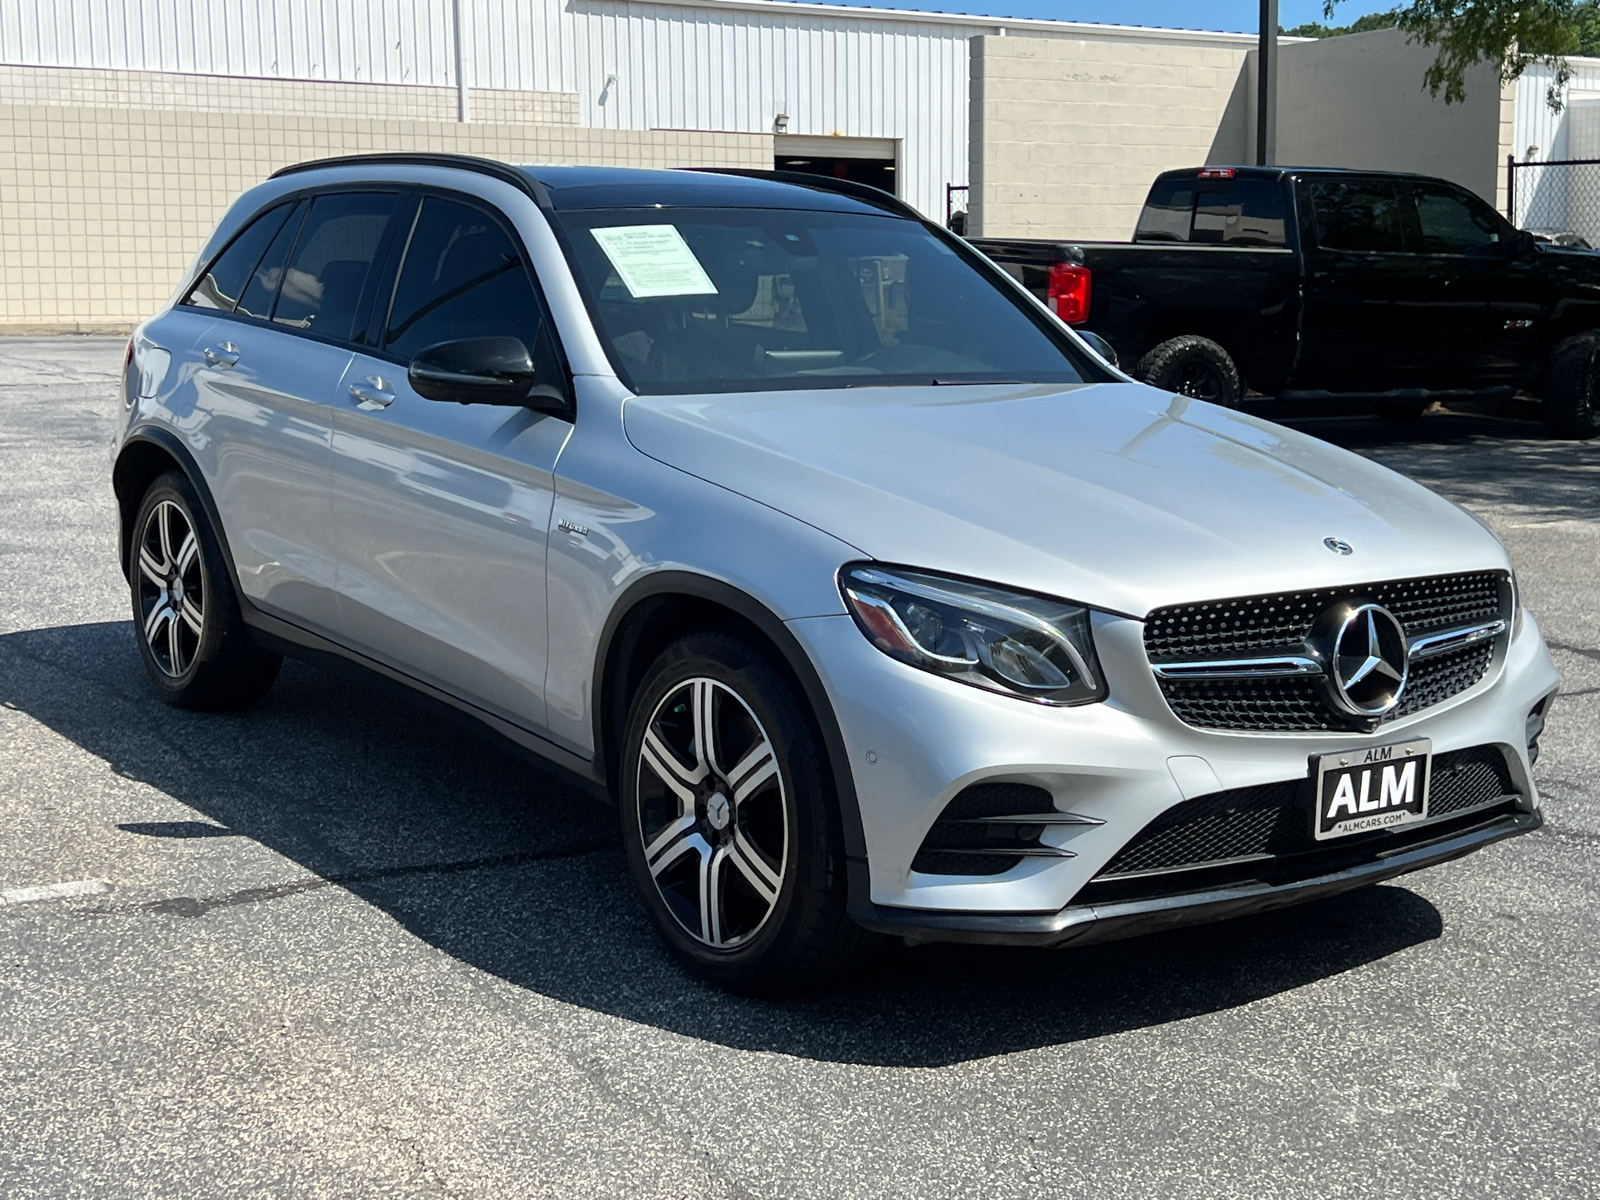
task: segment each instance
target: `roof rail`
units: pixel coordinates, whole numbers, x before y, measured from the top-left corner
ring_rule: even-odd
[[[925,220],[922,214],[901,199],[881,189],[857,182],[801,172],[770,169],[726,167],[692,167],[683,169],[706,173],[715,173],[762,179],[841,194],[920,222]]]
[[[501,180],[525,193],[541,207],[547,209],[551,207],[549,196],[544,186],[527,172],[498,161],[474,156],[439,152],[396,152],[350,155],[308,161],[280,168],[269,177],[276,178],[308,171],[327,168],[392,165],[429,166],[471,171]]]

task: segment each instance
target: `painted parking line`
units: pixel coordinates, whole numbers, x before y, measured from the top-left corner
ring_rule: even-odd
[[[104,894],[111,889],[108,881],[92,879],[54,883],[4,890],[0,890],[0,907],[52,900]]]

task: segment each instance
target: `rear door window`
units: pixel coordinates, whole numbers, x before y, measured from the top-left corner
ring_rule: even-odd
[[[1136,228],[1134,241],[1166,241],[1189,242],[1196,195],[1196,182],[1191,179],[1158,179],[1152,187]]]
[[[1381,180],[1314,180],[1309,185],[1318,247],[1329,250],[1398,253],[1403,251],[1400,211],[1394,186]]]
[[[1285,245],[1285,216],[1282,186],[1276,182],[1259,179],[1234,179],[1218,181],[1201,181],[1195,207],[1191,240],[1196,243],[1221,244],[1238,246],[1281,247]]]
[[[291,202],[277,206],[258,216],[243,229],[214,261],[186,295],[182,303],[189,306],[233,312],[255,268],[275,236],[280,231],[295,206]]]
[[[427,347],[447,341],[494,336],[517,337],[537,360],[540,355],[541,311],[531,279],[515,243],[499,222],[475,207],[431,195],[424,200],[408,241],[396,285],[384,343],[386,351],[408,360]]]
[[[269,317],[284,273],[284,266],[310,203],[302,200],[294,209],[290,217],[279,230],[251,273],[235,311],[240,314],[264,320]]]
[[[341,341],[348,340],[361,302],[372,294],[365,289],[376,256],[399,198],[397,193],[337,193],[316,197],[301,230],[293,254],[283,271],[272,319],[275,323],[303,329]]]

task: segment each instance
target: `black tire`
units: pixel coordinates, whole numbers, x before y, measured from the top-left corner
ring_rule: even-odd
[[[1565,439],[1586,440],[1600,435],[1600,407],[1596,397],[1597,359],[1600,355],[1600,332],[1575,335],[1563,341],[1552,350],[1546,373],[1542,399],[1544,423],[1551,436]]]
[[[1380,419],[1389,422],[1404,422],[1419,419],[1430,405],[1430,401],[1384,401],[1377,405],[1375,411]]]
[[[133,525],[130,552],[130,585],[136,640],[145,669],[158,696],[169,705],[200,710],[234,710],[253,704],[269,690],[281,665],[281,657],[257,647],[244,624],[217,537],[210,526],[192,485],[182,473],[173,470],[157,478],[146,491]]]
[[[653,663],[630,705],[617,791],[628,866],[650,919],[673,954],[690,972],[725,989],[755,995],[780,995],[822,986],[859,962],[876,941],[846,914],[845,854],[832,773],[817,723],[798,685],[773,655],[736,636],[697,632],[674,643]],[[701,728],[710,728],[711,770],[702,777]]]
[[[1133,372],[1135,378],[1154,387],[1231,408],[1237,408],[1243,393],[1243,384],[1237,367],[1226,350],[1215,341],[1195,335],[1182,335],[1161,343],[1146,353],[1137,363]]]

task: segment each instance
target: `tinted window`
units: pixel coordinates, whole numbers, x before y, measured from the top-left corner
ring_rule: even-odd
[[[1481,201],[1450,189],[1420,186],[1413,192],[1421,239],[1420,252],[1430,254],[1465,254],[1484,251],[1500,242],[1501,225],[1495,214]]]
[[[269,315],[284,273],[283,269],[309,204],[303,200],[295,208],[289,219],[278,232],[254,269],[236,310],[241,314],[266,319]]]
[[[1325,249],[1377,252],[1401,252],[1402,244],[1399,210],[1393,187],[1384,183],[1356,180],[1324,180],[1312,182],[1310,186],[1318,245]]]
[[[518,337],[534,353],[541,325],[540,310],[529,276],[514,243],[500,225],[479,209],[431,196],[424,201],[412,231],[395,290],[385,343],[389,351],[409,359],[426,347],[445,341],[488,336]]]
[[[779,210],[671,209],[561,212],[580,280],[624,378],[638,391],[659,393],[835,387],[870,384],[1006,381],[1074,382],[1084,378],[1061,343],[984,274],[917,222],[886,216]]]
[[[274,322],[310,330],[337,339],[348,339],[367,276],[398,198],[395,194],[354,193],[319,196],[314,200],[284,274],[273,316]]]
[[[1195,181],[1186,179],[1158,179],[1152,187],[1136,227],[1135,240],[1185,242],[1189,240],[1196,188]]]
[[[184,299],[183,303],[198,307],[233,311],[247,282],[275,234],[280,230],[293,208],[293,204],[283,204],[258,217],[244,228],[221,255],[217,257]]]
[[[1285,246],[1285,219],[1282,187],[1277,183],[1265,180],[1236,179],[1216,182],[1201,182],[1195,208],[1191,240],[1197,243],[1228,244],[1243,246]]]

